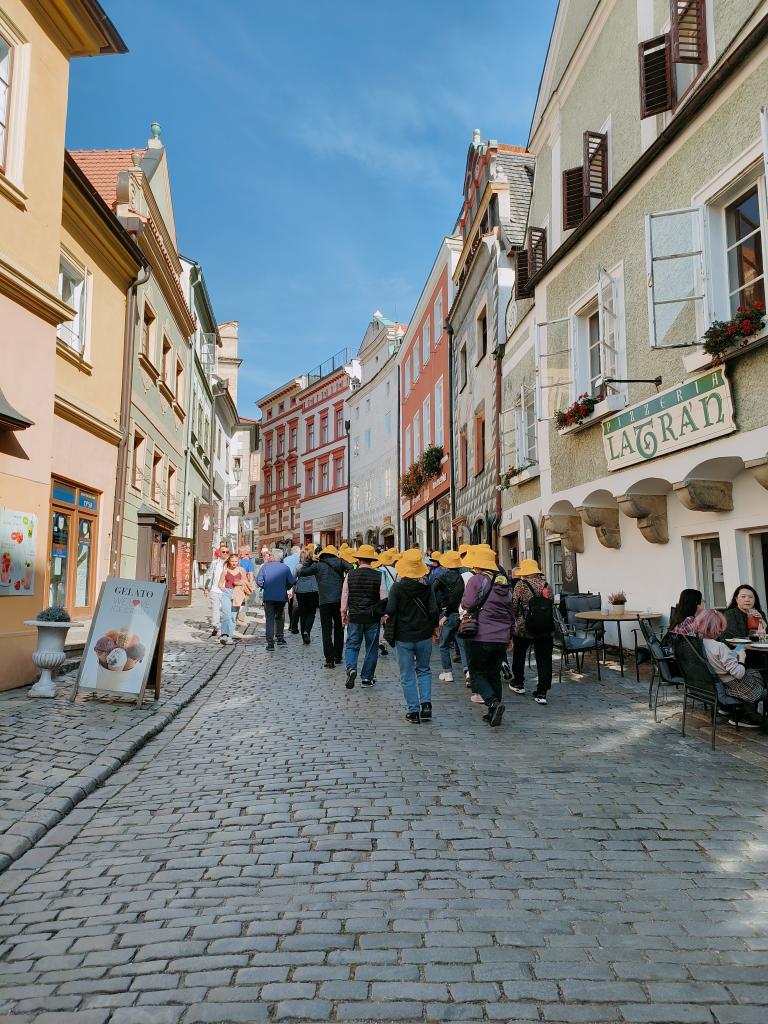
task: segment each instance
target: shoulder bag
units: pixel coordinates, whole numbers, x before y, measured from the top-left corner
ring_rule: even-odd
[[[478,620],[480,611],[490,595],[493,588],[493,582],[489,581],[490,585],[480,601],[474,605],[471,609],[466,609],[458,628],[458,635],[464,639],[471,639],[475,637],[478,629]]]

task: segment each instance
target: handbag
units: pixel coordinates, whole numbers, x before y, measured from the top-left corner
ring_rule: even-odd
[[[458,635],[463,639],[471,639],[476,636],[478,628],[478,620],[480,611],[490,595],[494,585],[491,581],[488,589],[479,602],[470,609],[466,609],[458,628]]]

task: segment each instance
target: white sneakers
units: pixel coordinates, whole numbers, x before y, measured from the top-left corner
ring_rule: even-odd
[[[485,703],[484,699],[477,693],[473,693],[470,698],[471,702],[481,704]]]
[[[439,674],[439,680],[447,682],[453,682],[454,677],[451,671],[447,671]]]

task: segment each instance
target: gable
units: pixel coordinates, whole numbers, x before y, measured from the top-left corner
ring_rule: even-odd
[[[165,147],[153,149],[151,145],[146,151],[141,166],[149,183],[154,198],[167,229],[176,248],[177,244],[168,162]]]

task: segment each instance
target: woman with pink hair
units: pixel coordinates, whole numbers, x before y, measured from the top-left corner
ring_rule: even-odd
[[[762,698],[765,685],[758,669],[746,668],[744,664],[746,654],[743,649],[732,650],[718,639],[726,628],[726,618],[719,611],[712,609],[703,609],[695,617],[693,624],[695,632],[702,638],[704,651],[711,669],[721,679],[728,695],[748,703],[755,703]],[[742,727],[758,727],[760,723],[755,723],[743,718],[739,723]]]

